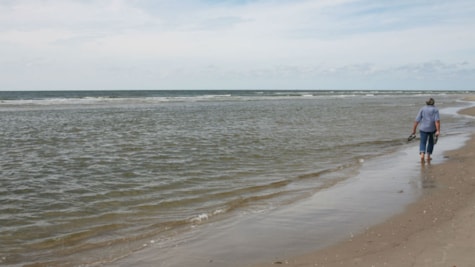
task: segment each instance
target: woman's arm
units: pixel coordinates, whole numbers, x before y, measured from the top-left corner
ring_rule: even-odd
[[[415,121],[413,127],[412,134],[415,134],[417,129],[417,127],[419,123],[418,121]]]
[[[439,136],[440,132],[440,120],[437,120],[435,123],[436,127],[436,131],[435,135],[438,136]]]

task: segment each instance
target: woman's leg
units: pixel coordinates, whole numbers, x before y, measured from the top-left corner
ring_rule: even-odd
[[[434,133],[428,133],[428,137],[427,150],[427,159],[429,163],[431,159],[431,155],[433,151],[434,145]]]
[[[434,133],[428,133],[428,139],[427,152],[428,154],[432,154],[434,146]]]
[[[420,152],[421,154],[425,154],[427,151],[427,144],[429,133],[421,131],[420,132]]]

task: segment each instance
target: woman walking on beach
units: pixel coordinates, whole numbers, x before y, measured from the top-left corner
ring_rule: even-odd
[[[439,112],[438,108],[434,106],[435,102],[433,98],[426,101],[426,106],[422,107],[419,111],[414,122],[412,134],[415,135],[417,127],[419,124],[420,138],[420,154],[421,162],[425,161],[426,154],[428,163],[431,159],[431,155],[433,151],[434,143],[434,137],[438,138],[440,131],[440,121]]]

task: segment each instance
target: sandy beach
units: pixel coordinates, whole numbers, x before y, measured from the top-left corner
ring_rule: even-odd
[[[403,267],[407,266],[450,267],[475,266],[475,134],[471,138],[463,148],[445,153],[444,157],[448,159],[444,163],[435,165],[422,165],[421,173],[425,191],[418,201],[409,205],[404,212],[392,217],[383,223],[367,229],[363,232],[355,235],[340,243],[315,252],[290,258],[284,258],[258,265],[256,267],[280,266],[324,266],[328,267],[337,266],[392,266]],[[475,116],[475,108],[461,110],[461,114]]]

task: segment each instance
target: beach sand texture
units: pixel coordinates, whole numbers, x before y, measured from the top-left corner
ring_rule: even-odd
[[[315,252],[289,259],[284,258],[258,265],[257,267],[279,266],[280,265],[296,267],[313,266],[325,267],[342,266],[386,266],[403,267],[407,266],[428,267],[452,267],[475,266],[475,135],[474,134],[463,148],[445,154],[446,162],[436,165],[422,165],[421,178],[425,191],[418,201],[408,206],[404,212],[392,217],[383,223],[366,229],[363,233],[353,236],[349,236],[347,240],[333,246]],[[461,114],[475,116],[475,108],[470,108],[460,111]]]

